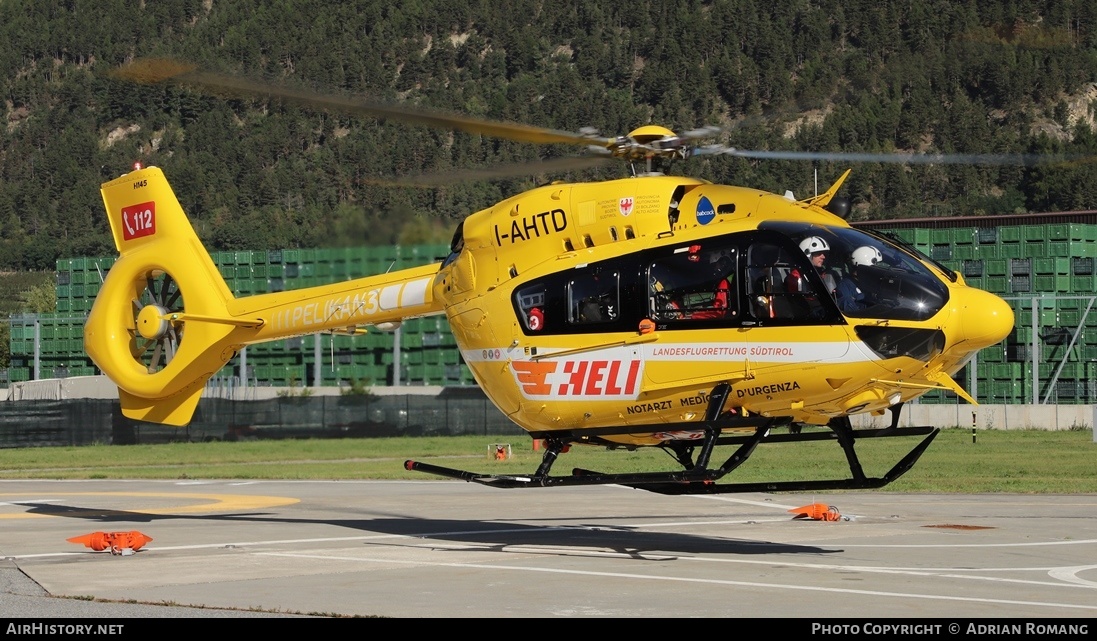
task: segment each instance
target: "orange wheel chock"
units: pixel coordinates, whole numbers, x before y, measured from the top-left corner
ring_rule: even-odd
[[[788,510],[788,512],[795,514],[794,519],[809,519],[823,521],[837,521],[841,519],[841,515],[837,508],[823,503],[816,503]]]
[[[101,551],[109,549],[112,555],[128,555],[138,550],[153,539],[138,531],[131,531],[127,532],[95,532],[80,536],[66,539],[70,542],[84,545],[96,551]]]

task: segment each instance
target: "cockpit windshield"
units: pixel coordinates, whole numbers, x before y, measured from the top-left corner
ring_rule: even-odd
[[[931,317],[943,308],[948,299],[948,287],[914,254],[884,237],[851,228],[836,228],[787,223],[766,223],[760,227],[774,229],[792,237],[816,268],[833,293],[840,310],[846,317],[921,321]]]

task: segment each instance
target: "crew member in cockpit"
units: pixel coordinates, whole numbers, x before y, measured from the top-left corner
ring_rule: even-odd
[[[830,246],[822,237],[813,236],[804,239],[798,246],[809,258],[825,284],[828,293],[833,295],[837,284],[835,278],[825,267],[826,257],[830,250]],[[812,292],[813,288],[798,267],[793,267],[786,279],[786,285],[789,292],[794,293],[805,293]]]
[[[843,279],[838,285],[836,291],[836,299],[840,309],[844,313],[848,313],[861,311],[875,304],[874,300],[862,290],[859,273],[860,268],[866,266],[872,266],[882,262],[883,258],[879,249],[871,246],[862,246],[853,251],[850,257],[850,267],[848,277]]]

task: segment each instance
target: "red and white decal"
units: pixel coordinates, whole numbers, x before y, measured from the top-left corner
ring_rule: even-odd
[[[142,237],[154,235],[156,231],[155,201],[151,201],[123,208],[121,212],[123,240],[131,240]]]
[[[633,400],[638,396],[640,385],[643,362],[637,359],[629,360],[600,360],[513,361],[511,365],[516,381],[524,397],[531,399],[573,400],[578,399],[603,400]]]
[[[622,216],[626,216],[630,215],[633,209],[634,205],[634,197],[623,197],[619,199],[619,211]]]

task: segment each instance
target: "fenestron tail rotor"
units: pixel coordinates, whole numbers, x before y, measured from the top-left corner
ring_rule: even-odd
[[[132,331],[133,339],[130,353],[151,374],[159,371],[169,363],[177,352],[182,339],[184,324],[182,320],[172,318],[172,314],[181,314],[183,310],[182,292],[177,281],[169,273],[159,270],[148,270],[135,283],[135,296],[132,300],[134,319]]]

